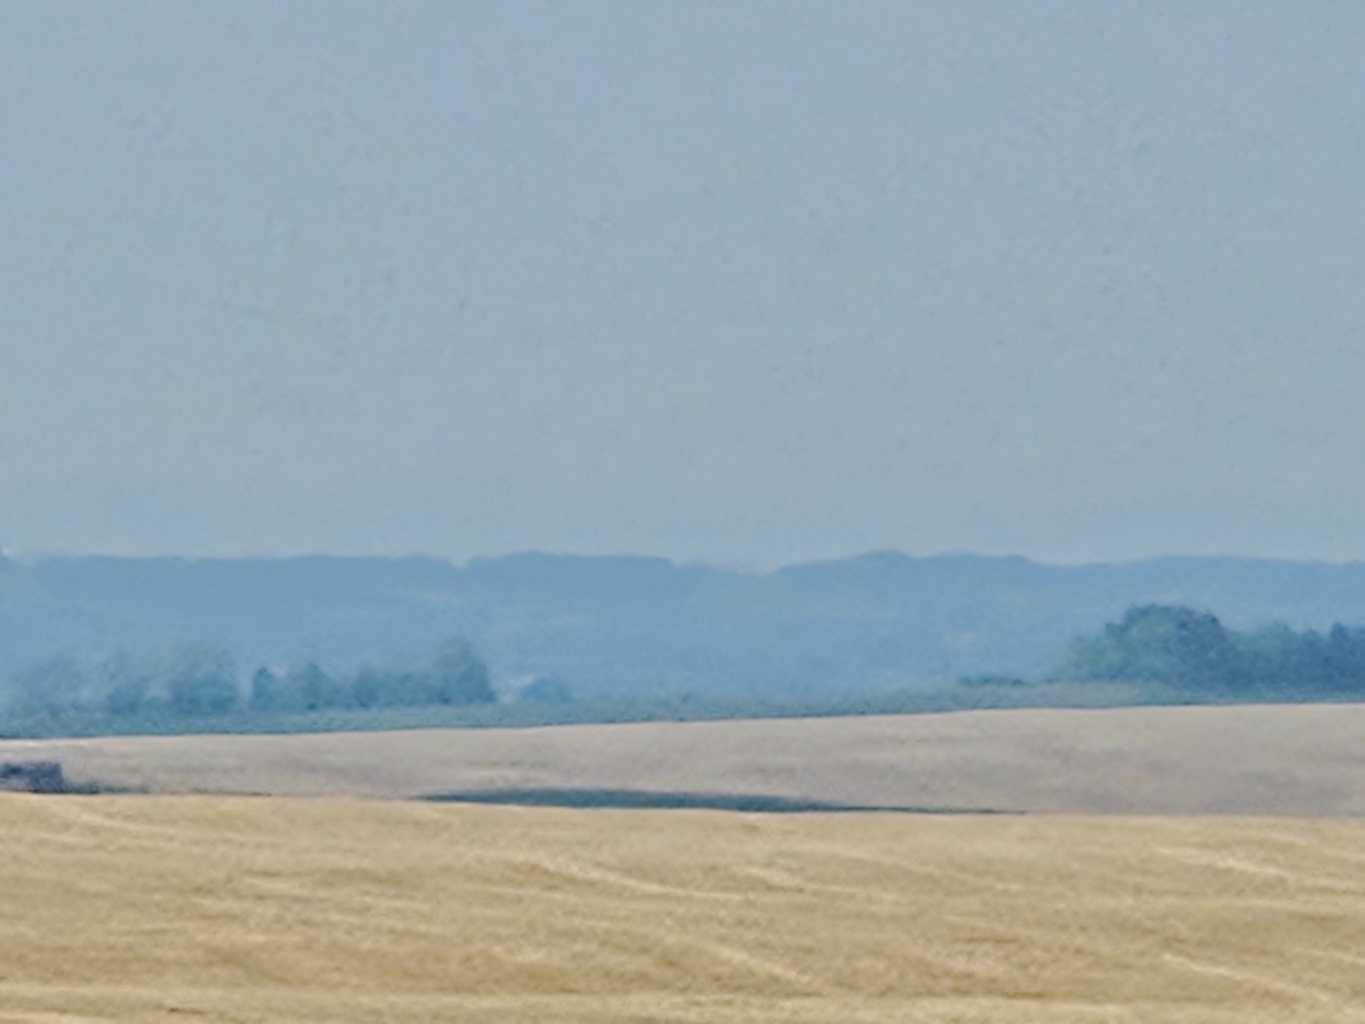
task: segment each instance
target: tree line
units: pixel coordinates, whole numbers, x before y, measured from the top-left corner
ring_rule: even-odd
[[[1335,624],[1325,632],[1277,624],[1247,631],[1230,630],[1211,613],[1182,606],[1151,604],[1130,608],[1120,621],[1107,624],[1100,632],[1077,639],[1059,675],[1078,680],[1125,680],[1160,682],[1212,696],[1245,696],[1262,697],[1365,693],[1365,628]]]
[[[68,654],[57,655],[28,666],[11,676],[6,711],[19,716],[55,716],[73,712],[101,713],[121,717],[163,713],[186,716],[225,715],[234,712],[300,712],[342,708],[373,708],[492,703],[496,698],[486,663],[468,643],[457,639],[443,644],[427,662],[412,668],[386,669],[367,667],[346,673],[330,673],[314,660],[282,670],[261,665],[244,681],[230,652],[214,646],[183,647],[159,658],[136,657],[121,651],[88,668]]]
[[[168,727],[181,718],[194,718],[202,728],[217,716],[228,729],[249,726],[251,716],[301,714],[335,709],[472,708],[497,702],[487,664],[467,642],[456,639],[439,646],[431,656],[414,666],[330,671],[314,660],[283,667],[258,666],[244,674],[230,652],[214,646],[183,647],[155,658],[116,653],[90,665],[64,653],[33,664],[10,676],[8,688],[0,688],[0,732],[9,727],[19,734],[68,727],[81,715],[87,729]],[[1365,628],[1337,624],[1325,631],[1276,625],[1245,631],[1229,629],[1213,614],[1182,606],[1151,604],[1130,608],[1121,619],[1075,641],[1053,681],[1159,684],[1199,700],[1353,698],[1365,695]],[[737,700],[695,705],[684,697],[655,700],[655,705],[626,706],[581,704],[563,681],[551,676],[535,677],[514,690],[513,698],[549,720],[573,721],[694,717],[753,717],[770,714],[906,713],[963,706],[1039,706],[1035,685],[1014,677],[988,675],[967,677],[941,689],[869,693],[860,698],[766,704]]]

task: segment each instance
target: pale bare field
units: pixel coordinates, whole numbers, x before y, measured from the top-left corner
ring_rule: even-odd
[[[194,797],[44,797],[0,795],[0,1022],[183,1021],[284,1022],[455,1021],[644,1022],[1284,1022],[1365,1020],[1365,823],[1322,819],[917,816],[880,814],[754,815],[693,811],[600,811],[475,807],[375,800]]]
[[[56,758],[72,778],[163,792],[252,793],[303,795],[409,796],[440,791],[504,787],[599,787],[778,795],[860,804],[925,806],[1071,813],[1365,815],[1365,704],[1081,710],[1021,710],[882,717],[586,726],[507,730],[441,730],[284,736],[203,736],[42,742],[0,741],[0,759]]]

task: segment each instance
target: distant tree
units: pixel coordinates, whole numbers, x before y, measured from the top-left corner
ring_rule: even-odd
[[[1327,635],[1325,654],[1330,685],[1336,688],[1354,691],[1365,690],[1365,628],[1357,627],[1353,628],[1337,623],[1332,626]]]
[[[385,681],[381,673],[371,667],[364,667],[350,680],[350,702],[353,706],[361,708],[370,708],[378,706],[383,702]]]
[[[1245,685],[1250,690],[1268,692],[1283,690],[1292,682],[1298,680],[1301,669],[1299,651],[1301,636],[1294,630],[1281,622],[1241,634],[1237,639],[1241,657]]]
[[[458,705],[496,701],[487,666],[468,643],[462,640],[452,640],[443,645],[432,663],[429,673],[433,703]]]
[[[311,661],[288,672],[282,677],[265,667],[259,668],[253,676],[250,695],[250,705],[254,711],[303,711],[329,708],[352,702],[349,689],[322,669],[317,663]]]
[[[287,703],[282,680],[268,667],[262,666],[257,668],[252,677],[249,699],[249,706],[256,711],[274,711],[283,709]]]
[[[1100,633],[1076,640],[1064,673],[1080,678],[1160,681],[1198,691],[1265,698],[1279,696],[1298,698],[1320,694],[1365,693],[1365,628],[1335,625],[1325,634],[1313,629],[1298,631],[1281,622],[1245,632],[1226,630],[1213,615],[1181,607],[1148,605],[1130,609],[1119,623],[1108,624]]]
[[[1096,679],[1164,681],[1203,689],[1232,687],[1238,683],[1241,669],[1237,649],[1229,633],[1214,615],[1187,608],[1152,604],[1131,608],[1118,623],[1107,624],[1101,633],[1075,642],[1066,672],[1078,678]]]
[[[108,713],[116,715],[135,715],[145,710],[149,700],[154,677],[150,669],[127,652],[120,650],[105,658],[98,667],[97,674],[104,707]]]
[[[310,661],[299,669],[290,673],[286,680],[289,691],[294,694],[300,707],[304,710],[318,710],[337,706],[343,703],[346,693],[341,684],[330,676],[315,662]]]
[[[420,706],[441,703],[437,680],[432,673],[407,670],[379,670],[368,667],[358,672],[343,690],[347,702],[352,706],[362,708]]]
[[[224,650],[211,647],[183,648],[174,656],[167,682],[167,690],[170,708],[177,713],[191,715],[222,714],[233,709],[239,702],[234,663],[230,654]]]
[[[382,675],[380,703],[384,706],[419,706],[437,703],[433,684],[429,674],[407,670],[386,672]]]

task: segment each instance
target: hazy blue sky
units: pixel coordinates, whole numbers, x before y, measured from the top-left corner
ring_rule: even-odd
[[[1350,559],[1365,557],[1365,294],[1361,265],[1365,204],[1365,5],[1349,2],[718,3],[64,2],[29,1],[0,9],[0,548],[129,552],[424,551],[458,557],[516,549],[637,551],[759,565],[882,547],[1011,551],[1052,559],[1123,558],[1158,552],[1220,552]]]

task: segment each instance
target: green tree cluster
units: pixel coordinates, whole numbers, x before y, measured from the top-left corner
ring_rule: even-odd
[[[216,716],[240,711],[288,713],[327,709],[475,704],[496,701],[487,665],[467,643],[457,640],[444,644],[427,664],[419,668],[386,671],[367,668],[349,675],[332,675],[313,660],[281,674],[263,666],[255,671],[244,693],[235,660],[228,651],[210,645],[186,646],[158,659],[139,658],[121,650],[88,670],[71,655],[58,655],[33,663],[12,676],[0,695],[4,710],[15,717],[56,719],[72,713],[123,718],[153,714],[192,717]]]
[[[421,669],[380,670],[368,666],[347,677],[332,677],[313,661],[280,676],[267,668],[259,668],[253,676],[248,704],[257,711],[309,711],[333,708],[364,708],[443,705],[450,706],[493,702],[496,698],[486,664],[466,642],[452,641],[441,648],[429,664]]]
[[[1181,606],[1151,604],[1130,608],[1119,622],[1107,624],[1099,633],[1076,640],[1061,674],[1075,679],[1148,681],[1169,684],[1191,692],[1219,696],[1250,696],[1263,697],[1365,692],[1365,627],[1332,626],[1326,634],[1311,629],[1298,631],[1281,624],[1246,632],[1228,629],[1212,614]]]

